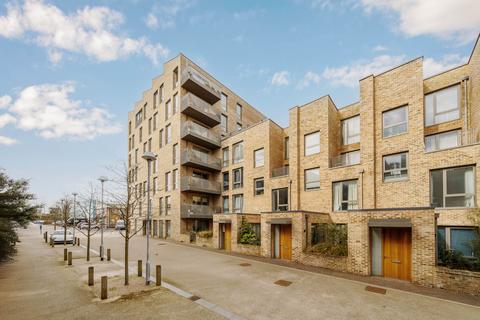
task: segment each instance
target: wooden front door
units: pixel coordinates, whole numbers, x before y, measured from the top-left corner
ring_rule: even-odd
[[[411,228],[385,228],[382,230],[383,236],[382,244],[383,258],[383,273],[384,277],[396,278],[403,280],[411,280]]]
[[[223,236],[224,242],[223,247],[226,251],[230,251],[231,249],[231,224],[224,224],[224,238]]]
[[[284,225],[280,225],[280,258],[282,259],[291,260],[292,256],[292,227],[289,223]]]

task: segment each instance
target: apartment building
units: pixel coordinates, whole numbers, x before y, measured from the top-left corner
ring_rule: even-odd
[[[477,41],[468,62],[453,69],[425,79],[423,75],[423,58],[418,58],[377,75],[371,75],[359,81],[360,101],[338,108],[328,95],[289,110],[289,125],[285,129],[264,116],[182,55],[166,63],[164,74],[153,81],[152,87],[129,115],[129,167],[132,173],[132,186],[145,195],[146,163],[139,160],[142,151],[151,150],[158,154],[153,185],[153,235],[248,254],[290,260],[300,263],[368,276],[380,276],[410,281],[419,285],[459,289],[480,295],[480,273],[446,268],[441,265],[439,254],[444,249],[454,250],[469,259],[475,255],[470,244],[477,234],[471,215],[478,211],[480,142],[480,47]],[[311,251],[312,246],[322,240],[317,227],[331,223],[345,229],[348,254],[340,256],[327,256]],[[160,119],[150,135],[144,131],[155,112],[165,113],[168,105],[156,101],[155,95],[163,83],[165,87],[164,99],[173,99],[176,92],[182,101],[179,110],[168,120]],[[251,226],[259,242],[253,245],[240,243],[240,226],[246,222]],[[169,124],[172,128],[171,141],[162,146],[158,141]],[[196,231],[212,230],[212,238],[198,238]],[[139,220],[145,220],[144,209],[139,215]],[[175,84],[175,71],[179,82]]]

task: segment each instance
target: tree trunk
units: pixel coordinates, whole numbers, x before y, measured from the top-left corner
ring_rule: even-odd
[[[90,228],[89,226],[87,233],[87,261],[90,261]]]
[[[64,219],[64,246],[66,246],[66,236],[67,232],[66,223],[66,219]]]
[[[125,246],[124,250],[125,250],[124,256],[124,260],[125,270],[124,269],[125,274],[124,285],[129,285],[129,258],[128,256],[129,252],[128,247],[129,249],[129,243],[128,232],[126,232],[125,242]]]

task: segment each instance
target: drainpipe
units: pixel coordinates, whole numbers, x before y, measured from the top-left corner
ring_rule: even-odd
[[[469,122],[468,113],[468,82],[469,78],[467,75],[466,77],[462,79],[462,81],[464,84],[464,144],[468,144],[470,142],[468,141],[467,141],[469,133],[468,130],[468,120]]]

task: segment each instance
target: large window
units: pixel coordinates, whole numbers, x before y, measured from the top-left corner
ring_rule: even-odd
[[[172,133],[171,126],[170,124],[166,126],[165,131],[166,129],[165,136],[165,143],[166,145],[172,142]]]
[[[225,191],[229,190],[229,172],[224,172],[223,175],[223,191]]]
[[[173,145],[172,152],[172,163],[175,164],[173,165],[178,164],[179,156],[179,150],[178,143],[177,143]]]
[[[345,145],[356,143],[360,142],[360,116],[356,116],[351,118],[343,120],[342,123],[342,144]]]
[[[168,120],[172,115],[172,105],[171,100],[169,100],[166,102],[165,109],[165,120]]]
[[[337,182],[333,183],[333,210],[336,211],[358,209],[357,190],[357,180],[352,180],[348,181]]]
[[[238,168],[233,170],[233,189],[242,188],[243,186],[243,168]]]
[[[233,207],[234,213],[242,213],[243,211],[243,194],[239,194],[237,195],[233,195]]]
[[[288,211],[288,188],[280,188],[282,189],[278,189],[272,190],[272,211]]]
[[[405,151],[405,153],[401,153],[392,155],[384,156],[383,159],[383,177],[384,181],[391,181],[405,179],[408,177],[408,155]]]
[[[173,181],[173,190],[176,190],[178,188],[179,178],[178,169],[174,169],[173,172],[172,183]]]
[[[305,175],[305,190],[317,189],[320,188],[320,169],[318,168],[313,168],[311,169],[306,169],[304,173]]]
[[[289,158],[289,137],[285,137],[284,142],[284,160],[288,160]]]
[[[476,229],[472,228],[460,227],[437,227],[437,241],[438,259],[440,263],[445,262],[444,260],[446,251],[454,251],[462,254],[463,256],[472,258],[475,257],[474,246],[473,244],[477,239],[478,234]]]
[[[264,148],[260,148],[262,149],[255,150],[254,153],[254,167],[260,167],[264,166]]]
[[[222,149],[222,167],[226,167],[229,166],[229,148],[227,147]]]
[[[227,112],[227,108],[228,96],[226,94],[222,93],[221,94],[221,107],[224,112]]]
[[[431,205],[434,207],[475,207],[475,178],[474,169],[471,165],[466,167],[461,167],[436,170],[431,171]]]
[[[255,196],[259,195],[263,195],[264,193],[264,178],[262,177],[260,178],[258,178],[254,179],[254,194]]]
[[[236,106],[236,112],[237,120],[238,118],[241,122],[242,118],[242,107],[241,105],[237,103]]]
[[[461,141],[461,129],[452,131],[436,134],[425,137],[425,149],[428,153],[428,151],[432,151],[446,149],[456,147],[460,145]]]
[[[141,123],[143,119],[143,115],[142,113],[143,111],[141,110],[139,111],[138,111],[135,117],[135,127],[138,127]]]
[[[226,115],[222,114],[221,115],[221,129],[222,133],[227,133],[228,131],[228,117]]]
[[[239,142],[233,145],[233,162],[234,164],[242,162],[244,158],[243,151],[243,142]]]
[[[315,154],[320,152],[320,133],[318,132],[313,132],[315,133],[308,134],[304,136],[305,154],[305,156],[307,156]]]
[[[229,213],[230,209],[229,211],[229,198],[228,196],[224,196],[222,199],[222,213]]]
[[[383,137],[385,138],[401,134],[407,132],[408,128],[408,109],[406,105],[402,107],[397,108],[383,112]]]
[[[454,120],[459,119],[460,115],[460,85],[456,85],[451,87],[428,94],[425,97],[425,125],[428,126]]]
[[[169,191],[170,190],[171,182],[171,172],[167,172],[166,174],[165,172],[165,191]]]

